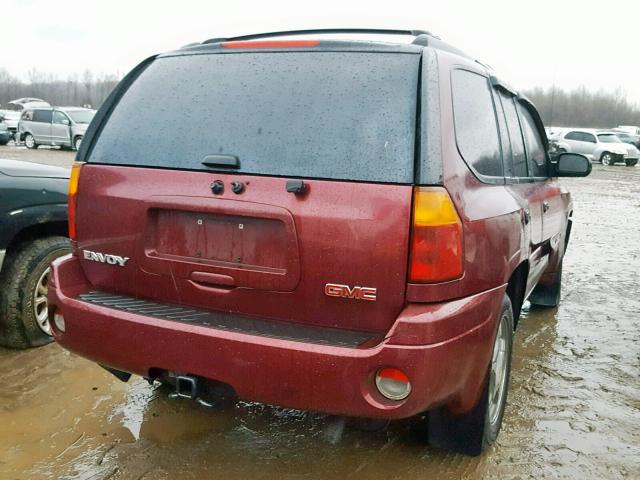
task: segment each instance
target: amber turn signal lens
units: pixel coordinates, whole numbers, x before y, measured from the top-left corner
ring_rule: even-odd
[[[81,168],[83,164],[77,162],[73,164],[70,177],[68,189],[68,224],[69,236],[72,240],[76,240],[76,216],[77,202],[78,186]]]
[[[436,187],[415,187],[414,192],[413,217],[409,281],[417,283],[437,283],[451,280],[461,277],[463,272],[463,261],[462,224],[450,196],[444,188]]]

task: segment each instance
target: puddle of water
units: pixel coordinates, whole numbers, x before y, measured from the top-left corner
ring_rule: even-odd
[[[194,478],[257,479],[278,477],[284,479],[312,478],[335,479],[417,478],[468,479],[493,478],[640,478],[640,290],[638,286],[640,213],[640,168],[596,168],[592,177],[567,181],[574,195],[575,211],[572,239],[565,263],[563,299],[559,309],[525,309],[516,335],[512,379],[505,421],[498,443],[482,457],[470,458],[431,449],[424,443],[424,424],[416,420],[391,423],[388,427],[372,432],[361,431],[343,419],[246,403],[222,410],[205,408],[183,399],[169,399],[166,391],[149,386],[142,378],[123,384],[93,364],[69,354],[55,345],[24,352],[0,351],[0,426],[0,478]]]

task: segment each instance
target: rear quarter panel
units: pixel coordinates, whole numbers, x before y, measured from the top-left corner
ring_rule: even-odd
[[[462,66],[478,71],[478,65],[444,52],[438,52],[442,137],[441,141],[443,182],[451,197],[463,223],[464,241],[464,273],[461,279],[443,283],[430,285],[409,284],[407,294],[409,302],[434,302],[467,296],[499,286],[507,282],[514,269],[527,257],[526,246],[529,240],[522,222],[522,207],[503,185],[481,183],[466,165],[458,150],[454,130],[450,72],[454,66]]]

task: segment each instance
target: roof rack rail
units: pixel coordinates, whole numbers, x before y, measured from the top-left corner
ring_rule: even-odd
[[[240,36],[225,38],[212,38],[204,41],[203,44],[217,43],[227,41],[239,41],[252,40],[264,38],[284,36],[292,36],[312,34],[374,34],[397,35],[404,35],[417,37],[426,36],[437,38],[427,31],[421,30],[372,29],[363,28],[329,28],[325,29],[314,29],[300,30],[282,31],[244,35]]]
[[[455,54],[463,57],[473,59],[470,56],[461,50],[440,39],[440,38],[427,32],[416,37],[412,43],[417,45],[434,48],[440,50]]]

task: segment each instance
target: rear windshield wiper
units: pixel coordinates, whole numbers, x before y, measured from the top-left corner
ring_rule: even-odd
[[[204,157],[201,163],[206,166],[216,168],[225,168],[236,169],[240,168],[240,162],[237,156],[229,155],[208,155]]]

